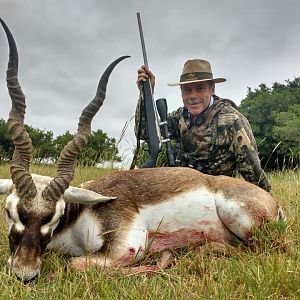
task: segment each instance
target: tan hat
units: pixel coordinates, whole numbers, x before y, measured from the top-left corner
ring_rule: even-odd
[[[226,79],[224,78],[213,78],[213,76],[210,63],[208,61],[199,59],[193,59],[185,62],[183,69],[182,74],[180,77],[180,82],[178,83],[168,83],[169,86],[176,86],[191,83],[197,82],[212,81],[216,83],[220,83],[226,81]]]

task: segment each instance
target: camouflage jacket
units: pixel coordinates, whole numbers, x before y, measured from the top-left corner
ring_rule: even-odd
[[[220,98],[214,95],[214,101],[212,105],[202,113],[194,119],[192,119],[187,109],[182,107],[173,112],[168,115],[168,123],[171,139],[175,139],[181,145],[181,149],[177,156],[180,160],[182,166],[187,166],[195,168],[204,173],[212,175],[219,175],[234,176],[236,170],[248,181],[259,186],[269,192],[271,192],[271,187],[265,173],[261,167],[256,144],[249,122],[237,109],[236,105],[230,100]],[[145,119],[143,115],[141,117],[138,104],[136,116],[136,133],[140,122],[140,139],[148,140],[145,128]]]

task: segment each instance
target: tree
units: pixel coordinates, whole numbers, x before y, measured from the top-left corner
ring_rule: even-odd
[[[280,150],[282,153],[286,153],[290,152],[290,156],[292,160],[299,158],[300,152],[300,104],[295,104],[290,106],[288,112],[280,112],[275,114],[275,122],[276,124],[273,129],[273,135],[276,140],[282,141],[282,145]]]
[[[62,135],[57,136],[54,140],[53,143],[53,150],[54,148],[53,157],[54,161],[57,161],[59,157],[60,153],[66,144],[73,139],[73,137],[75,136],[68,131]]]
[[[106,133],[99,129],[98,131],[93,131],[90,137],[87,145],[77,159],[77,164],[88,166],[93,166],[97,164],[97,163],[101,163],[105,161],[121,161],[121,159],[118,155],[118,149],[116,144],[116,140],[113,138],[109,138]],[[59,157],[60,153],[63,148],[69,141],[73,139],[74,135],[67,131],[66,133],[57,137],[53,142],[55,150],[54,157],[56,161]]]
[[[44,160],[45,161],[50,160],[53,156],[53,132],[51,131],[44,131],[25,124],[25,128],[29,135],[31,139],[33,148],[33,157],[34,161],[40,163]]]
[[[29,135],[32,141],[33,151],[33,160],[38,163],[45,162],[55,162],[57,161],[62,150],[67,143],[73,139],[74,135],[68,131],[54,139],[53,132],[40,130],[29,125],[25,125],[25,128]],[[119,162],[122,160],[118,155],[118,147],[115,139],[107,136],[107,134],[100,130],[92,132],[91,136],[87,145],[77,159],[77,164],[88,165],[96,165],[97,163],[101,163],[105,161],[115,162]],[[8,132],[6,121],[0,118],[0,162],[5,162],[11,159],[12,157],[14,147]]]
[[[5,120],[4,119],[0,119],[0,162],[4,162],[10,160],[12,156],[13,150],[13,144],[9,136],[8,131],[7,125]]]
[[[285,84],[275,83],[273,84],[272,88],[268,88],[265,84],[261,84],[258,88],[253,91],[249,87],[246,98],[241,103],[239,108],[243,114],[247,117],[252,127],[253,132],[256,139],[263,166],[265,165],[271,169],[282,166],[286,159],[290,160],[292,154],[290,150],[286,150],[293,147],[290,141],[285,140],[284,144],[280,134],[277,128],[277,133],[273,132],[277,126],[282,127],[282,123],[278,124],[280,121],[280,117],[278,114],[289,111],[290,107],[297,104],[300,104],[300,78],[296,78],[292,81],[287,80]]]
[[[118,155],[119,152],[116,144],[116,140],[113,138],[109,138],[106,133],[99,129],[97,131],[93,131],[90,138],[87,146],[80,155],[78,159],[79,163],[85,165],[94,165],[98,163],[102,163],[106,161],[116,162],[120,162],[121,158]]]

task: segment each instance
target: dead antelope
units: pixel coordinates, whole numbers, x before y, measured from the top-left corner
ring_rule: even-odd
[[[83,111],[79,122],[78,135],[61,151],[56,178],[29,174],[29,167],[32,148],[30,139],[24,128],[25,99],[17,80],[17,50],[12,36],[4,22],[1,21],[9,40],[10,54],[7,75],[8,88],[12,101],[12,107],[8,121],[9,132],[15,146],[15,150],[11,164],[11,180],[0,180],[0,193],[8,194],[5,205],[9,230],[9,240],[11,255],[8,261],[11,272],[24,281],[32,281],[38,277],[41,267],[41,256],[46,249],[57,249],[73,256],[71,263],[72,269],[83,270],[89,266],[105,267],[128,266],[143,257],[146,250],[150,253],[160,252],[164,254],[156,266],[135,267],[137,271],[153,271],[168,264],[170,256],[169,250],[185,246],[211,242],[222,245],[233,243],[237,238],[243,241],[249,240],[255,228],[259,227],[264,221],[278,220],[281,214],[281,209],[276,200],[268,193],[256,186],[244,181],[223,176],[209,176],[188,168],[167,168],[145,169],[118,172],[84,184],[84,188],[75,188],[68,185],[73,178],[75,157],[87,143],[91,120],[103,102],[108,77],[113,68],[123,57],[115,61],[104,73],[100,81],[96,97]],[[91,255],[85,256],[88,251]]]

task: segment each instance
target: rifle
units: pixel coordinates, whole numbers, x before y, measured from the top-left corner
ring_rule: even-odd
[[[146,168],[155,167],[158,154],[160,150],[162,141],[166,143],[167,151],[167,158],[169,166],[175,166],[175,163],[172,151],[170,142],[168,129],[167,124],[167,105],[165,99],[159,99],[159,105],[156,107],[153,97],[150,81],[148,78],[147,80],[142,82],[142,90],[144,98],[144,106],[146,121],[146,128],[148,136],[149,156],[146,162],[142,166],[142,168]],[[137,15],[138,24],[143,56],[145,66],[148,67],[148,63],[143,33],[141,19],[139,11]],[[161,139],[160,126],[162,126],[163,135],[164,139]],[[160,114],[161,122],[158,122],[157,109],[159,109],[158,113]]]

